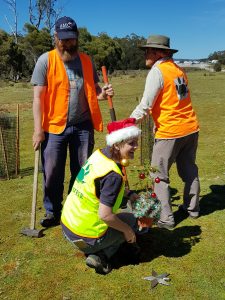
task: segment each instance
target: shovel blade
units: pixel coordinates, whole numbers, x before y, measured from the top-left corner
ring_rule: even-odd
[[[35,229],[25,228],[21,231],[22,234],[27,236],[39,238],[43,236],[43,229],[39,230]]]

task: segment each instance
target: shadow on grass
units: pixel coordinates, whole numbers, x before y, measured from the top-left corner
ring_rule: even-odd
[[[203,216],[208,215],[216,211],[225,209],[225,185],[212,185],[210,186],[211,192],[207,194],[202,196],[200,200],[200,217]],[[174,212],[174,216],[175,224],[177,225],[183,221],[185,219],[189,217],[188,213],[184,211],[178,209],[178,210]],[[171,205],[173,206],[177,206],[179,205],[173,204]]]
[[[225,185],[212,185],[210,186],[211,192],[207,194],[202,196],[200,200],[200,217],[203,216],[208,215],[216,211],[225,209]],[[178,209],[178,210],[174,212],[174,216],[175,222],[176,225],[180,223],[189,216],[188,213]],[[178,207],[178,205],[174,204],[173,201],[175,200],[179,200],[178,197],[174,197],[174,195],[176,195],[177,190],[172,188],[171,190],[172,206],[174,206]]]
[[[212,185],[210,186],[211,192],[207,194],[202,196],[200,200],[200,217],[203,216],[208,215],[214,212],[214,211],[223,210],[225,209],[225,185]],[[178,200],[181,198],[178,196],[176,197],[177,190],[173,188],[170,188],[171,194],[171,198],[172,206],[174,206],[178,207],[178,205],[173,203],[173,201]],[[179,222],[189,216],[187,214],[183,214],[179,211],[174,212],[176,219],[176,213],[178,218],[176,224],[181,223]],[[180,218],[181,220],[178,219]]]
[[[20,174],[18,174],[22,177],[29,176],[34,174],[34,167],[28,167],[20,170]]]
[[[175,226],[176,226],[183,221],[189,217],[189,216],[188,212],[185,211],[181,209],[179,209],[179,205],[176,205],[178,209],[173,213],[174,217]],[[173,206],[175,206],[174,204]]]
[[[159,256],[172,257],[181,257],[188,254],[191,250],[192,246],[193,246],[200,241],[201,228],[197,225],[193,226],[185,226],[177,228],[171,231],[164,229],[152,228],[147,235],[140,236],[138,243],[142,249],[141,253],[140,262],[148,262],[155,258]]]
[[[133,264],[137,264],[145,262],[149,262],[156,258],[160,256],[171,257],[181,257],[188,254],[193,246],[200,241],[201,227],[197,225],[195,226],[186,226],[174,229],[175,230],[171,231],[164,229],[155,228],[151,228],[148,233],[141,235],[137,236],[137,242],[141,249],[140,253],[137,258],[132,251],[128,251],[130,246],[125,244],[125,246],[121,247],[114,259],[113,266],[115,270],[123,266]]]
[[[21,177],[30,176],[34,174],[34,167],[26,167],[28,168],[21,169],[19,174],[20,176]],[[38,172],[41,173],[42,173],[42,169],[40,165]]]
[[[195,226],[185,226],[176,228],[172,231],[164,229],[154,228],[150,229],[148,233],[138,236],[137,240],[141,250],[140,255],[135,257],[131,251],[128,251],[130,246],[123,246],[117,254],[116,260],[116,264],[114,264],[114,268],[119,268],[125,265],[133,264],[137,264],[145,262],[149,262],[160,256],[171,257],[181,257],[188,254],[193,246],[200,241],[201,227],[197,225]],[[225,185],[210,185],[211,192],[203,196],[200,201],[200,216],[208,215],[216,211],[225,209]],[[174,212],[175,223],[178,224],[189,216],[187,213],[178,210]],[[171,190],[172,202],[181,198],[179,197],[175,197],[177,190],[173,188]],[[179,206],[175,204],[171,204],[174,206]]]
[[[200,201],[200,216],[203,216],[208,215],[214,212],[214,211],[223,210],[225,209],[225,185],[211,185],[210,187],[211,191],[210,193],[203,196]]]
[[[179,191],[175,188],[170,187],[170,192],[171,200],[172,204],[174,201],[180,200],[180,196],[176,196],[177,192]]]

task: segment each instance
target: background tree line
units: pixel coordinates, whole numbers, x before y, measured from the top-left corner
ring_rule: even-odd
[[[11,22],[5,17],[11,32],[10,34],[5,31],[0,29],[0,78],[12,80],[16,81],[20,79],[24,79],[29,80],[38,57],[43,53],[50,50],[54,47],[53,40],[53,34],[55,21],[62,13],[64,7],[56,8],[57,0],[28,0],[29,22],[24,24],[24,34],[18,33],[17,26],[17,0],[4,0],[8,7],[14,20]],[[137,47],[145,42],[145,38],[134,34],[121,38],[116,37],[111,39],[105,32],[101,33],[96,36],[91,35],[86,28],[79,28],[79,50],[91,55],[98,71],[105,64],[110,73],[116,70],[135,70],[145,68],[145,63],[143,57],[143,51]],[[220,67],[225,64],[225,51],[219,51],[209,55],[210,60],[217,60]]]
[[[225,50],[223,51],[217,51],[209,55],[208,59],[212,61],[212,60],[216,60],[217,61],[214,66],[214,71],[219,72],[222,70],[222,65],[225,65]]]
[[[218,60],[219,63],[223,65],[225,65],[225,50],[223,51],[217,51],[209,55],[208,59],[211,60]]]
[[[6,32],[0,29],[0,75],[1,79],[8,79],[16,81],[22,78],[29,79],[35,64],[39,56],[43,53],[50,50],[54,47],[53,40],[50,30],[46,27],[39,29],[34,25],[30,23],[24,25],[25,35],[17,35],[16,42],[14,35]],[[97,70],[100,70],[101,66],[105,64],[110,73],[116,70],[141,69],[145,67],[143,56],[143,51],[138,48],[137,46],[146,40],[142,37],[132,34],[123,38],[111,38],[105,33],[101,33],[97,36],[91,35],[86,28],[79,28],[79,50],[85,52],[91,56],[96,66]]]
[[[4,79],[8,79],[16,81],[22,78],[29,79],[35,64],[39,56],[43,53],[50,50],[54,47],[54,41],[53,37],[54,29],[54,25],[57,18],[62,15],[63,7],[57,6],[60,1],[54,0],[28,0],[29,22],[24,24],[24,34],[19,33],[17,27],[17,0],[3,0],[10,10],[11,22],[5,17],[11,32],[10,34],[0,29],[0,78]],[[144,68],[143,52],[136,46],[143,42],[145,38],[132,34],[124,38],[111,38],[105,33],[101,33],[97,36],[92,36],[86,28],[79,28],[79,46],[80,50],[90,55],[95,64],[98,71],[103,64],[107,67],[110,72],[116,69],[137,69]]]

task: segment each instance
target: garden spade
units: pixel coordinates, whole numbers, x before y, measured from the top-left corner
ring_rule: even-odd
[[[38,174],[39,160],[40,152],[39,147],[35,152],[35,159],[34,170],[33,189],[32,207],[31,214],[31,221],[30,228],[25,228],[20,232],[23,234],[27,236],[40,238],[41,237],[43,236],[43,229],[40,230],[36,229],[35,230],[36,216],[36,208],[37,198],[38,180]]]
[[[108,103],[110,111],[111,121],[116,121],[116,116],[115,111],[113,105],[112,98],[111,96],[107,96]],[[107,74],[107,70],[105,66],[102,66],[102,70],[103,80],[105,84],[108,84],[109,83]]]
[[[112,98],[111,96],[107,96],[109,108],[110,110],[111,121],[116,121],[116,116],[115,111],[113,105]],[[103,80],[105,84],[108,84],[109,83],[107,74],[107,70],[105,66],[102,66],[102,70]],[[129,184],[128,182],[126,170],[124,165],[123,167],[123,171],[125,182],[126,187],[129,189]]]

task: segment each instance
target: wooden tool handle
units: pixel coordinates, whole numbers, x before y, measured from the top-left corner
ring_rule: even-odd
[[[108,103],[110,111],[111,120],[114,121],[116,121],[116,117],[115,112],[113,105],[112,98],[111,96],[107,96]],[[107,70],[105,66],[102,66],[102,70],[103,78],[104,83],[106,84],[110,83],[108,81]]]
[[[30,229],[35,229],[36,215],[36,206],[37,200],[38,182],[38,176],[39,160],[40,152],[39,147],[35,152],[34,172],[33,185],[33,192],[32,205],[31,218],[31,222]]]
[[[109,106],[110,110],[110,114],[111,118],[112,121],[116,121],[116,117],[115,112],[113,105],[112,98],[111,96],[107,96]],[[105,66],[102,66],[102,70],[103,78],[104,83],[106,84],[110,83],[108,81],[107,70]],[[123,165],[123,169],[122,167],[125,183],[128,189],[129,189],[129,184],[127,179],[127,175],[125,167]]]

